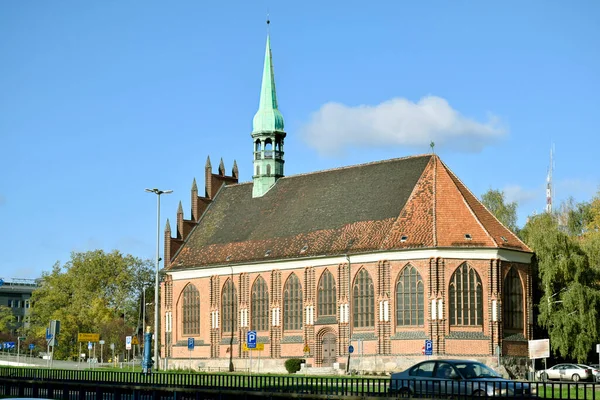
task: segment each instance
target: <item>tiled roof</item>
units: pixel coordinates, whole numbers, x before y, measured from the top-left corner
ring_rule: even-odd
[[[271,260],[408,248],[455,247],[504,247],[530,251],[520,240],[493,217],[435,155],[422,155],[281,178],[263,197],[252,198],[252,183],[236,184],[222,187],[171,263],[170,268],[198,267],[232,263]],[[465,238],[466,232],[472,236],[470,240]]]

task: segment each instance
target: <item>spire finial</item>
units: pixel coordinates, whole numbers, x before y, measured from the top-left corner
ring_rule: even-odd
[[[435,154],[435,149],[434,151],[435,144],[432,140],[430,143],[430,146],[432,154]]]

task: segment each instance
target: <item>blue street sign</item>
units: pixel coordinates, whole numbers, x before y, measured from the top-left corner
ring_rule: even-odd
[[[52,338],[52,334],[50,332],[50,328],[46,328],[46,340],[51,340]]]
[[[35,346],[32,342],[32,344],[29,344],[29,349],[32,350],[36,347]]]
[[[430,356],[433,355],[433,344],[432,340],[425,340],[425,355],[426,355]]]
[[[189,349],[190,351],[194,349],[194,347],[195,343],[194,338],[188,338],[188,343],[187,341],[188,345],[187,343],[188,347],[188,351]]]
[[[348,349],[349,353],[353,353],[354,351],[354,347],[353,345],[349,345],[349,348]]]
[[[92,350],[93,347],[92,342],[88,342],[88,347],[87,345],[88,349],[88,350]]]
[[[256,331],[248,331],[247,334],[247,339],[246,343],[248,348],[250,349],[254,349],[256,348],[257,338]]]

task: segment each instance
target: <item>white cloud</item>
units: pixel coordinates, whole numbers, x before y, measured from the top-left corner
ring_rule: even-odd
[[[415,103],[403,98],[394,98],[375,106],[365,105],[350,107],[340,103],[330,102],[322,106],[320,110],[312,114],[310,120],[301,130],[304,139],[322,154],[340,153],[344,148],[352,146],[363,147],[407,146],[428,148],[430,142],[434,141],[436,146],[463,152],[479,152],[487,145],[505,135],[506,131],[501,125],[499,119],[491,114],[484,123],[467,118],[451,107],[445,99],[435,96],[427,96]]]
[[[505,196],[505,201],[509,203],[512,202],[517,202],[518,205],[525,203],[525,204],[534,200],[538,200],[545,196],[545,190],[543,185],[541,185],[537,188],[531,189],[526,189],[518,185],[509,185],[502,188]]]

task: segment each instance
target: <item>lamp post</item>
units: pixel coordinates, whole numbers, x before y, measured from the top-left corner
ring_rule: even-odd
[[[156,188],[151,189],[145,188],[146,192],[157,194],[157,225],[156,248],[156,260],[155,283],[155,300],[154,337],[154,350],[155,364],[154,366],[155,370],[159,370],[158,336],[158,326],[159,304],[158,300],[159,292],[159,267],[160,259],[159,255],[160,247],[160,196],[163,194],[169,194],[173,192],[172,190],[165,190],[163,191]]]

